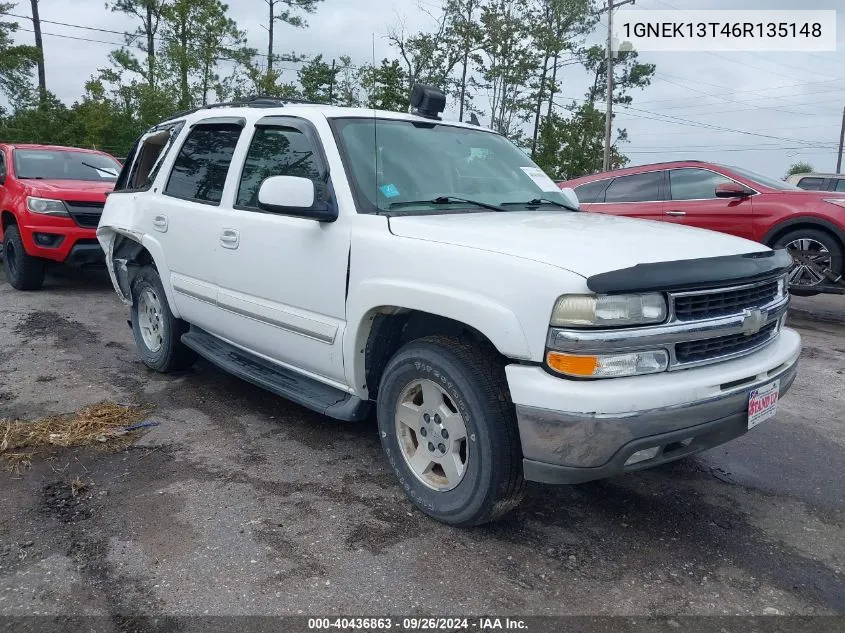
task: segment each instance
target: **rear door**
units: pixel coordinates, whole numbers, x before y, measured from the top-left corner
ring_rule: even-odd
[[[169,271],[176,305],[183,319],[214,332],[217,318],[217,283],[214,260],[217,249],[220,206],[230,164],[244,125],[242,119],[203,119],[188,131],[161,192],[140,197],[144,221],[149,224],[144,229],[161,244]]]
[[[605,189],[603,201],[591,205],[588,210],[596,212],[622,216],[655,220],[664,220],[662,196],[662,170],[655,170],[646,172],[615,177]]]
[[[699,168],[680,168],[669,170],[668,184],[669,188],[665,210],[668,219],[681,224],[727,233],[753,240],[753,195],[743,198],[717,198],[715,194],[716,185],[727,183],[735,183],[736,181],[710,170]]]

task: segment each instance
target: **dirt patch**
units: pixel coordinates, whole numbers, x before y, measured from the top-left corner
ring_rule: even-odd
[[[76,346],[81,342],[90,344],[96,342],[99,336],[82,323],[70,319],[58,313],[51,311],[36,311],[30,313],[15,327],[14,332],[24,338],[55,336],[63,347]]]

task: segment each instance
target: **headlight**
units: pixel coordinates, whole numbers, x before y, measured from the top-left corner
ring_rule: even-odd
[[[564,295],[559,298],[552,313],[551,326],[559,326],[594,327],[636,325],[659,323],[666,319],[667,309],[665,300],[661,294],[602,295]]]
[[[669,361],[668,353],[664,350],[644,351],[597,355],[575,355],[552,351],[547,352],[546,360],[548,367],[557,373],[573,377],[590,378],[607,378],[622,377],[663,372],[667,369]]]
[[[27,197],[27,207],[31,212],[39,214],[59,216],[68,216],[67,209],[63,202],[58,200],[33,197]]]

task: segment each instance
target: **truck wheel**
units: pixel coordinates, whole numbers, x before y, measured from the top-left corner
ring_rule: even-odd
[[[132,284],[132,294],[131,323],[136,344],[146,365],[152,369],[164,373],[186,369],[196,361],[196,353],[181,343],[181,336],[188,330],[189,324],[174,317],[171,312],[161,280],[155,268],[147,265],[139,271]]]
[[[5,270],[7,279],[13,288],[24,291],[40,289],[43,283],[45,272],[45,263],[43,259],[31,256],[26,253],[21,239],[18,227],[12,224],[5,228],[3,247],[3,254]]]
[[[493,351],[452,337],[431,336],[408,343],[399,350],[386,366],[379,388],[377,406],[378,424],[383,448],[400,484],[413,503],[428,515],[442,522],[463,527],[475,526],[498,518],[516,506],[523,495],[522,455],[514,409],[510,400],[502,362]]]
[[[785,248],[792,254],[799,254],[810,261],[824,267],[830,268],[835,274],[839,275],[843,274],[843,251],[837,240],[829,234],[824,231],[816,229],[797,229],[782,236],[774,243],[773,248]],[[797,296],[811,296],[819,294],[818,286],[825,285],[831,282],[825,276],[800,262],[796,262],[789,274],[790,292]]]

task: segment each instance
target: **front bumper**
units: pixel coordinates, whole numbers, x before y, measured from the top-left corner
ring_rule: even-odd
[[[572,381],[549,375],[540,368],[512,365],[506,369],[512,397],[515,404],[524,458],[525,479],[549,483],[578,483],[653,466],[722,444],[747,432],[748,395],[751,390],[780,379],[780,396],[787,392],[796,377],[801,344],[799,334],[785,327],[778,338],[767,347],[743,358],[696,369],[628,378],[593,381]],[[626,465],[626,461],[636,452],[659,446],[658,455],[648,460]]]
[[[18,225],[26,253],[32,256],[61,263],[76,265],[87,263],[97,263],[94,250],[92,246],[96,245],[99,252],[99,262],[103,261],[102,249],[98,245],[96,237],[96,229],[80,227],[71,219],[60,217],[52,218],[45,216],[45,218],[38,218],[39,222],[22,222]],[[50,246],[41,246],[36,239],[37,234],[55,236],[55,244]]]

